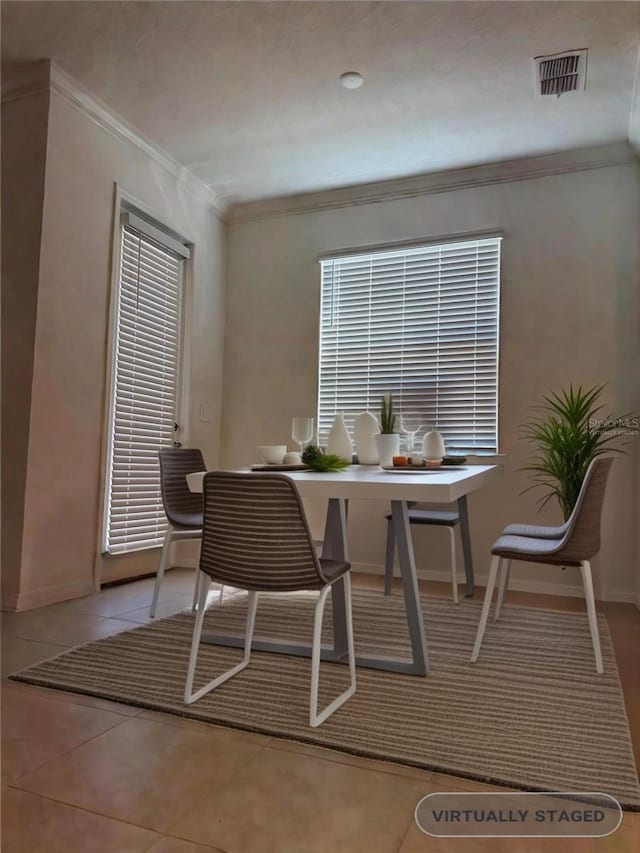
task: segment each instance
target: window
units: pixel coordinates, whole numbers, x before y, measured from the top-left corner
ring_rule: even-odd
[[[158,450],[174,442],[179,403],[179,383],[184,261],[189,255],[188,247],[130,212],[122,215],[119,268],[113,325],[113,368],[110,407],[103,550],[115,554],[161,546],[167,525],[162,503],[159,478]]]
[[[352,415],[368,410],[378,413],[382,395],[388,391],[394,394],[395,410],[421,412],[423,428],[441,430],[448,448],[455,451],[497,452],[497,420],[500,237],[494,237],[335,257],[321,260],[321,313],[318,423],[320,442],[324,442],[337,411]]]

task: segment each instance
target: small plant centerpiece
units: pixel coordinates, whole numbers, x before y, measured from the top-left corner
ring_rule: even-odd
[[[324,453],[320,448],[314,445],[308,445],[305,449],[302,455],[302,459],[303,463],[315,471],[327,473],[341,471],[349,467],[351,462],[335,454]]]
[[[623,417],[602,416],[603,405],[599,401],[605,386],[595,386],[587,389],[570,387],[544,397],[540,408],[541,414],[523,427],[524,438],[535,447],[529,464],[522,469],[530,473],[533,483],[522,494],[533,489],[545,489],[538,502],[538,508],[542,509],[551,499],[556,498],[566,521],[569,517],[577,500],[588,466],[594,458],[605,453],[621,453],[619,449],[611,446],[625,421]]]
[[[379,422],[381,432],[375,436],[380,465],[384,467],[392,466],[393,457],[398,455],[399,451],[399,435],[395,432],[396,418],[393,406],[393,397],[391,393],[387,392],[382,396]]]

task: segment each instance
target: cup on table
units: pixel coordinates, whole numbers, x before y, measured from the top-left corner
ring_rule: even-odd
[[[264,461],[267,464],[279,465],[283,463],[284,458],[287,451],[286,445],[272,445],[268,446],[258,446],[258,450]]]
[[[301,464],[302,460],[301,454],[297,452],[286,452],[283,459],[283,464],[292,465],[296,465]]]

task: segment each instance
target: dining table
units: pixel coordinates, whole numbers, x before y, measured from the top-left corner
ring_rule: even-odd
[[[416,503],[439,503],[456,504],[459,512],[466,581],[465,595],[472,596],[474,591],[474,573],[472,559],[467,496],[484,487],[500,475],[501,467],[493,464],[466,464],[403,472],[385,470],[377,466],[355,465],[338,472],[317,472],[309,470],[291,470],[283,474],[295,482],[301,498],[324,498],[328,500],[322,551],[322,556],[333,560],[348,561],[348,506],[350,500],[370,500],[390,504],[396,539],[412,659],[399,660],[392,657],[357,657],[357,664],[364,667],[421,676],[427,675],[429,670],[428,652],[409,517],[409,505]],[[332,586],[333,642],[331,646],[323,646],[322,660],[344,662],[347,658],[347,631],[344,598],[338,581]],[[269,638],[254,638],[251,650],[310,657],[310,646],[282,642]],[[243,647],[245,636],[207,632],[201,641],[224,646]],[[186,475],[191,492],[203,492],[204,471]],[[234,471],[249,472],[249,467]]]

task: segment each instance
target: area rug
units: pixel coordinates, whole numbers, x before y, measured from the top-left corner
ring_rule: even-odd
[[[356,694],[317,730],[308,726],[310,666],[308,659],[254,652],[250,667],[193,705],[185,707],[182,698],[194,616],[188,612],[78,647],[11,676],[19,681],[101,697],[222,725],[320,745],[351,753],[526,790],[607,792],[629,810],[640,810],[640,793],[623,697],[607,622],[599,618],[605,674],[596,675],[586,615],[507,605],[498,624],[490,620],[478,663],[468,662],[480,614],[480,603],[464,600],[458,607],[445,599],[422,598],[430,660],[429,676],[419,677],[358,668]],[[354,590],[354,628],[359,655],[409,658],[408,634],[401,592],[385,598],[379,591]],[[310,642],[314,594],[262,595],[258,610],[255,636],[286,641]],[[238,593],[207,612],[205,630],[243,633],[247,596]],[[202,645],[195,685],[202,684],[239,660],[240,650]],[[321,703],[326,703],[347,685],[346,667],[328,662],[321,667]],[[325,635],[330,640],[330,606]]]

